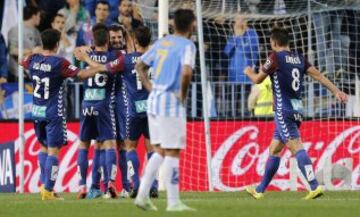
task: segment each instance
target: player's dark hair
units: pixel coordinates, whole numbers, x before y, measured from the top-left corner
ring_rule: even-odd
[[[134,31],[135,38],[141,47],[145,47],[149,46],[150,42],[151,42],[151,38],[152,36],[151,31],[148,27],[144,26],[138,26]]]
[[[53,18],[51,22],[52,24],[54,22],[57,17],[65,18],[66,17],[62,14],[57,13]]]
[[[44,50],[54,50],[55,48],[58,44],[60,42],[61,34],[58,30],[52,29],[47,29],[41,33],[41,38]]]
[[[175,11],[174,16],[175,27],[176,31],[183,33],[188,32],[191,25],[195,20],[195,15],[193,11],[189,9],[177,9],[179,10]]]
[[[97,46],[105,46],[109,41],[109,35],[108,28],[103,24],[99,23],[94,26],[92,30],[94,39],[94,45]]]
[[[23,13],[23,18],[25,21],[31,19],[32,17],[33,16],[39,13],[40,11],[40,9],[36,7],[32,6],[26,6],[25,8],[24,6]]]
[[[290,38],[289,40],[289,35],[288,31],[284,28],[276,27],[274,27],[271,32],[271,39],[276,42],[278,46],[288,46],[289,44]]]
[[[126,32],[125,28],[121,25],[117,24],[112,24],[109,28],[108,26],[108,30],[111,31],[116,32],[121,31],[123,35],[123,37],[126,37]]]
[[[95,7],[96,9],[99,4],[106,5],[108,6],[108,9],[110,9],[110,5],[108,1],[104,0],[98,0]]]

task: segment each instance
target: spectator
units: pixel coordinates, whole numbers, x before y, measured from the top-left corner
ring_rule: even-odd
[[[5,41],[2,34],[0,32],[0,85],[7,82],[8,73],[7,64],[7,50],[6,46]]]
[[[23,39],[24,49],[24,56],[30,55],[35,47],[42,45],[41,40],[40,31],[36,28],[40,23],[40,12],[38,8],[30,6],[28,6],[23,9],[24,19],[24,27],[23,31],[24,35]],[[18,76],[17,72],[18,62],[18,27],[14,26],[9,30],[8,37],[8,43],[10,54],[9,65],[9,69],[10,73],[8,77],[10,81],[14,81]]]
[[[232,115],[239,116],[239,115],[243,116],[246,115],[246,107],[247,101],[246,97],[249,93],[251,88],[251,81],[247,77],[244,72],[245,68],[249,66],[254,67],[258,65],[259,53],[259,41],[258,36],[255,30],[248,27],[245,17],[241,15],[237,15],[234,22],[233,27],[234,35],[229,38],[225,47],[224,50],[225,55],[229,58],[228,73],[228,80],[232,83],[228,86],[230,95],[228,100],[230,101],[231,106],[230,112],[232,112]],[[234,99],[235,99],[235,103],[231,103]]]
[[[95,24],[100,23],[102,23],[110,27],[111,23],[112,22],[108,20],[109,12],[110,7],[108,2],[103,0],[101,0],[97,2],[95,12],[95,17],[90,20],[90,21],[83,24],[82,25],[79,30],[77,36],[76,42],[76,46],[83,46],[92,44],[93,38],[92,32],[92,28]]]
[[[61,56],[65,58],[70,62],[73,62],[73,53],[75,46],[75,40],[72,38],[67,36],[67,35],[65,32],[65,17],[61,14],[57,14],[54,18],[51,24],[51,27],[61,32],[61,38],[59,47],[58,52],[59,56]]]
[[[258,65],[259,53],[259,43],[258,36],[255,30],[248,27],[246,19],[241,15],[236,15],[235,22],[233,28],[234,32],[234,36],[230,37],[225,47],[224,51],[230,60],[228,71],[228,80],[234,82],[246,83],[250,83],[250,81],[244,73],[244,69],[248,66],[252,67]]]
[[[108,0],[108,2],[110,6],[110,12],[109,17],[108,19],[112,22],[116,21],[119,15],[119,12],[118,7],[120,3],[120,0]],[[97,0],[85,0],[84,3],[87,10],[90,14],[91,17],[94,17],[95,15],[95,11]]]
[[[271,86],[271,81],[269,77],[268,77],[260,84],[253,85],[250,93],[248,99],[248,110],[255,116],[259,117],[263,117],[272,116],[273,114],[273,98]]]
[[[120,24],[124,26],[127,32],[126,36],[127,46],[127,52],[131,52],[135,51],[135,47],[133,37],[133,29],[134,29],[143,23],[139,8],[133,5],[131,1],[127,0],[122,0],[119,6],[119,10],[120,14],[117,21]]]
[[[67,2],[65,7],[58,11],[58,14],[62,14],[65,18],[66,19],[65,24],[65,32],[69,35],[71,35],[77,32],[82,24],[87,22],[91,19],[88,13],[84,7],[80,5],[80,0],[68,0],[65,2]]]

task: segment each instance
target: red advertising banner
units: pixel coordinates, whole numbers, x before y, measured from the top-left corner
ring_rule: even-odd
[[[257,184],[261,180],[268,155],[268,149],[272,136],[274,127],[272,121],[212,121],[211,126],[211,172],[212,182],[216,190],[227,191],[243,190],[245,186]],[[349,172],[351,177],[351,189],[360,189],[360,124],[356,121],[306,121],[302,123],[301,132],[304,146],[314,163],[315,172],[318,177],[324,173],[325,164],[329,161],[337,165],[340,172],[346,172],[344,164],[351,159],[351,167]],[[187,147],[181,157],[181,191],[207,191],[209,184],[205,139],[203,122],[188,122],[187,141]],[[79,177],[77,173],[77,150],[79,127],[79,123],[71,121],[68,125],[68,145],[62,149],[60,157],[60,169],[55,188],[58,192],[67,191],[74,192],[78,190]],[[25,123],[25,130],[25,188],[25,192],[37,192],[40,171],[37,161],[37,156],[39,149],[39,144],[35,136],[31,123]],[[286,148],[282,153],[282,158],[279,170],[270,186],[271,190],[290,190],[290,162],[291,154]],[[19,171],[19,158],[18,127],[17,123],[0,123],[0,144],[15,142],[16,170]],[[141,161],[141,168],[145,161],[145,150],[141,141],[138,151]],[[90,163],[88,183],[91,183],[91,169],[92,149],[89,153]],[[303,188],[303,183],[298,179],[298,187]],[[18,189],[19,176],[17,171],[16,178]],[[335,183],[341,184],[341,180]]]

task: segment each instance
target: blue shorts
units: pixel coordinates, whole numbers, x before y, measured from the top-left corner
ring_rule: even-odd
[[[296,139],[300,138],[300,135],[299,128],[301,124],[302,119],[302,115],[299,113],[289,112],[279,111],[275,111],[275,117],[274,119],[276,128],[274,133],[273,138],[280,141],[284,144],[286,144],[287,143],[289,139]]]
[[[62,146],[67,144],[66,120],[61,117],[59,117],[54,119],[48,120],[34,120],[34,127],[35,133],[39,142],[43,145],[47,147],[54,148],[61,148]]]
[[[111,105],[109,106],[104,106],[103,108],[99,108],[92,106],[83,106],[81,115],[80,120],[80,140],[85,141],[96,140],[101,142],[107,140],[112,140],[116,139],[116,128],[115,115]]]
[[[137,141],[141,136],[142,135],[147,139],[149,139],[150,138],[149,133],[149,129],[148,120],[147,116],[143,117],[130,117],[126,118],[125,123],[125,127],[123,134],[125,135],[125,139],[128,139],[133,141]]]

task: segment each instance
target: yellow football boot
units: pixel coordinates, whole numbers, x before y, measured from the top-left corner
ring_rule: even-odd
[[[306,195],[307,196],[302,199],[306,200],[315,199],[324,195],[324,190],[322,186],[320,184],[315,190],[312,191],[308,191],[310,192]]]
[[[259,200],[264,198],[264,194],[262,193],[260,193],[256,192],[256,188],[252,186],[246,188],[246,192],[250,194],[254,199]]]

